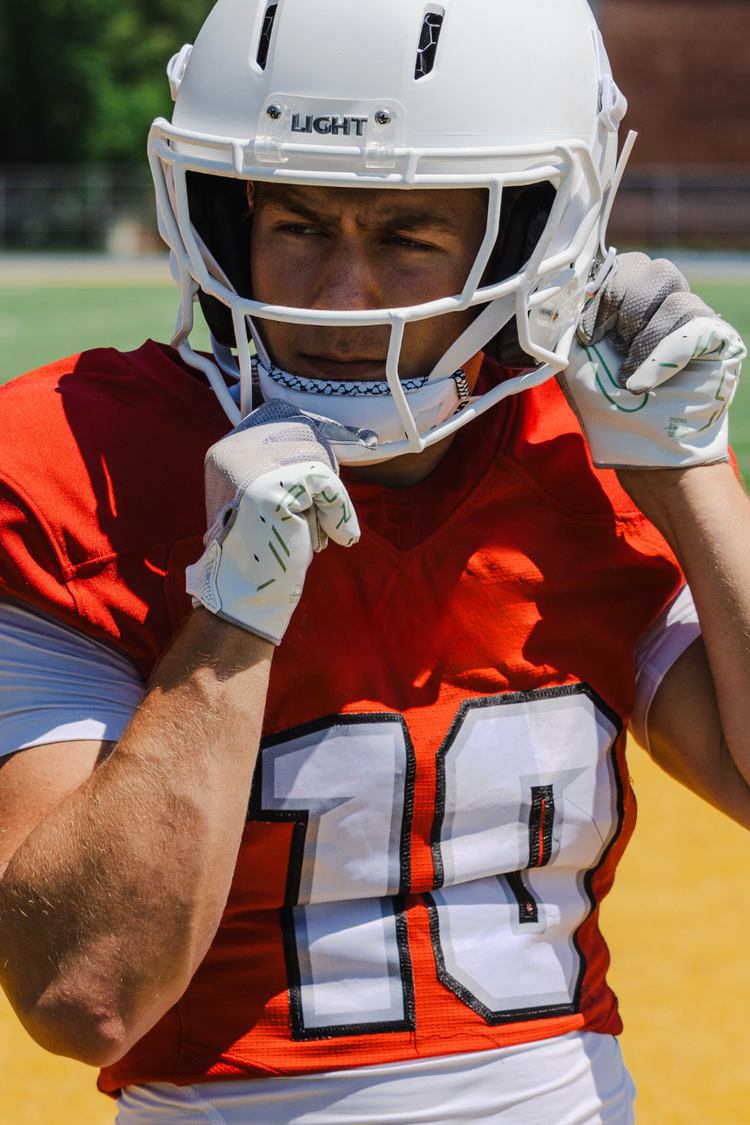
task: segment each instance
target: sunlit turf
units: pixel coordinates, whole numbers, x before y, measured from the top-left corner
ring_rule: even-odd
[[[16,375],[59,358],[93,347],[107,346],[125,350],[136,348],[148,337],[163,341],[171,336],[177,315],[178,295],[176,287],[90,287],[0,289],[0,382],[5,382]],[[750,282],[698,282],[692,286],[719,314],[735,325],[750,345]],[[731,413],[731,440],[744,475],[750,480],[750,360]],[[192,339],[201,348],[209,346],[207,329],[196,304],[196,331]]]
[[[137,348],[148,338],[167,342],[173,334],[179,306],[179,292],[176,286],[122,287],[37,287],[25,289],[0,289],[0,384],[17,375],[61,358],[93,347],[112,347],[125,351]],[[196,304],[196,330],[192,341],[201,348],[208,347],[208,331]]]
[[[741,334],[746,344],[750,348],[750,282],[740,283],[695,282],[692,287],[722,318],[734,325]],[[745,363],[744,370],[730,414],[730,440],[745,480],[750,488],[750,358]]]

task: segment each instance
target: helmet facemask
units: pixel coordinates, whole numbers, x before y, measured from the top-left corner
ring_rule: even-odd
[[[232,404],[223,381],[217,391],[234,423],[253,406],[253,374],[247,341],[254,335],[262,376],[272,368],[257,327],[264,319],[295,323],[344,326],[389,325],[390,339],[386,376],[397,425],[380,448],[363,459],[373,460],[423,450],[507,395],[536,384],[564,369],[602,233],[601,220],[607,194],[611,195],[617,120],[625,105],[598,74],[600,104],[591,107],[592,137],[545,138],[535,144],[455,147],[410,144],[409,122],[418,115],[407,102],[416,82],[420,93],[438,77],[443,49],[459,10],[487,7],[486,0],[464,0],[463,8],[448,8],[436,56],[429,41],[425,54],[436,70],[417,80],[407,73],[398,94],[381,112],[359,98],[350,119],[366,122],[392,112],[392,137],[404,140],[390,152],[390,169],[372,167],[372,136],[356,147],[349,137],[294,136],[306,121],[349,121],[345,114],[318,118],[307,112],[313,100],[293,93],[259,97],[254,140],[234,139],[226,128],[213,134],[159,120],[154,125],[148,146],[156,183],[161,230],[172,250],[183,293],[181,318],[173,341],[187,360],[202,368],[215,386],[217,374],[187,346],[194,296],[198,297],[215,342],[217,358],[229,374],[235,369],[228,349],[236,348],[242,386],[240,411]],[[251,217],[246,200],[247,181],[317,186],[410,188],[485,188],[488,196],[487,223],[481,247],[461,293],[417,305],[379,310],[316,310],[264,305],[253,299],[250,266]],[[453,311],[476,310],[471,323],[435,365],[422,389],[405,388],[398,374],[404,325]],[[452,411],[425,432],[411,408],[425,392],[435,398],[437,384],[446,383],[479,351],[520,372],[469,405],[459,392]],[[580,0],[565,0],[579,19],[579,50],[588,32],[589,67],[601,71],[605,57],[588,7]],[[235,0],[221,0],[214,11],[222,9],[230,22],[239,20]],[[356,24],[358,12],[340,0],[325,0]],[[526,17],[521,0],[505,0],[521,25]],[[366,394],[358,393],[359,407],[358,425],[367,427]],[[188,80],[201,44],[200,38],[185,72]],[[287,19],[296,0],[287,0],[280,14]],[[317,413],[327,413],[316,387]],[[272,382],[270,392],[295,389]],[[271,40],[268,70],[274,66],[274,46]],[[332,418],[335,394],[326,395]],[[562,0],[550,0],[555,13]],[[274,90],[273,76],[264,88]]]
[[[218,265],[236,293],[245,298],[253,298],[250,264],[253,211],[246,182],[188,172],[186,178],[192,226],[211,259]],[[485,286],[506,280],[521,271],[536,247],[548,221],[556,191],[550,182],[527,188],[507,189],[504,196],[498,235],[481,283]],[[538,363],[520,349],[514,315],[506,327],[498,332],[483,348],[484,353],[503,365],[513,367],[534,367]],[[198,301],[214,341],[226,348],[237,348],[231,313],[228,306],[199,289]]]

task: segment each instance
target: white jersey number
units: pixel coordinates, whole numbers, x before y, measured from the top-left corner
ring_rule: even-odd
[[[585,684],[567,687],[481,698],[463,703],[438,754],[438,792],[432,844],[436,888],[426,897],[438,975],[442,983],[489,1024],[544,1018],[576,1012],[585,967],[575,933],[595,905],[589,881],[619,831],[622,803],[612,750],[622,724]],[[402,896],[409,891],[409,845],[415,774],[414,755],[405,721],[401,715],[382,713],[337,716],[263,740],[249,811],[252,820],[287,820],[294,824],[285,913],[285,937],[293,1029],[296,1039],[414,1029],[413,984]]]

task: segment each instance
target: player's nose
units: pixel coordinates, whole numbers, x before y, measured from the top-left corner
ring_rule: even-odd
[[[312,304],[312,308],[354,310],[387,308],[374,254],[368,240],[361,232],[342,234],[333,240],[329,251],[321,263],[318,271]]]

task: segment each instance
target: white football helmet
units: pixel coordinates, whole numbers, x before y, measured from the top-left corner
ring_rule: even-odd
[[[167,68],[176,104],[172,123],[156,119],[148,143],[156,187],[160,232],[171,249],[173,270],[183,295],[174,343],[185,360],[205,371],[234,425],[253,408],[253,382],[266,398],[275,397],[378,434],[378,448],[358,449],[357,460],[379,461],[433,444],[511,393],[540,383],[565,367],[596,256],[606,249],[606,224],[624,163],[617,166],[617,132],[627,106],[612,77],[599,30],[586,0],[377,0],[218,0],[192,49],[185,45]],[[382,188],[487,188],[488,203],[486,235],[461,293],[409,307],[359,311],[272,306],[253,300],[250,282],[248,212],[245,181]],[[274,367],[253,322],[264,319],[312,325],[391,326],[385,383],[339,383],[302,379]],[[407,383],[399,379],[400,350],[405,323],[475,306],[478,315],[427,376]],[[522,372],[478,398],[470,399],[461,367],[481,349]],[[194,353],[188,343],[196,297],[212,330],[216,364]],[[218,368],[238,383],[230,390]]]

